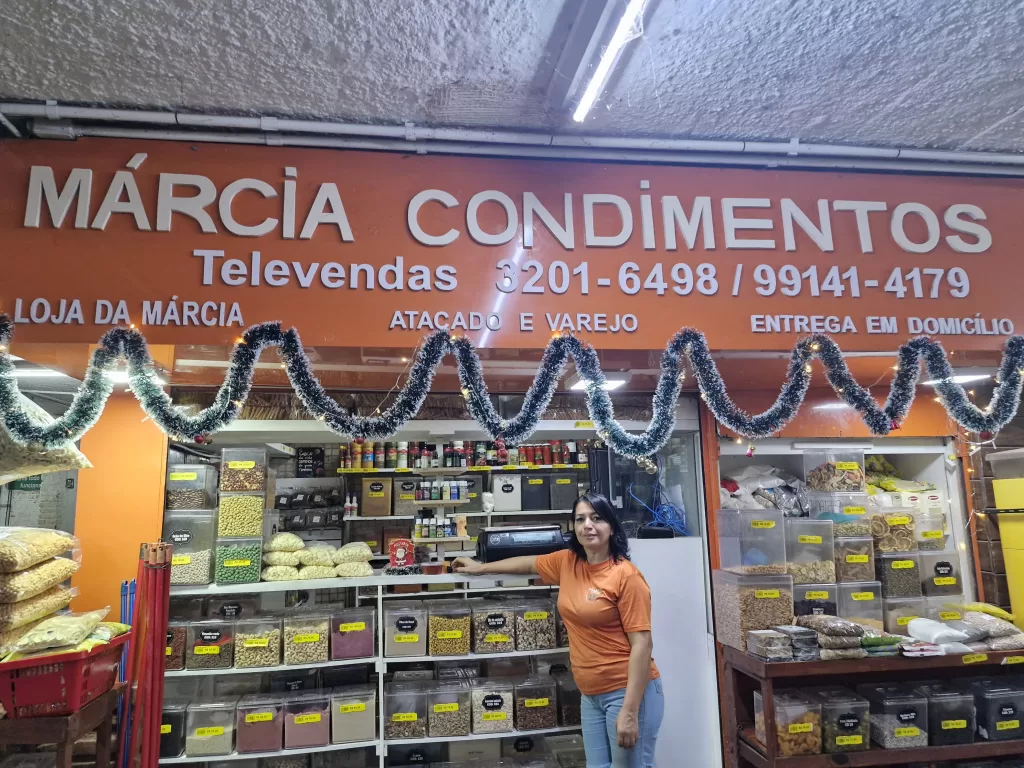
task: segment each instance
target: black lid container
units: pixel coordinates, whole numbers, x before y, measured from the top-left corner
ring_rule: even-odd
[[[533,510],[550,510],[550,475],[530,472],[525,474],[522,487],[522,510],[526,511]]]

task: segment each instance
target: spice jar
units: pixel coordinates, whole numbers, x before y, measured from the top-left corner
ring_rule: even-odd
[[[232,667],[233,663],[234,642],[233,623],[224,621],[213,620],[192,623],[188,625],[185,669],[226,669]]]
[[[427,737],[426,693],[424,686],[417,682],[399,683],[392,682],[385,687],[384,700],[384,739],[418,739]]]
[[[398,465],[398,449],[396,443],[392,442],[387,442],[385,445],[385,468],[396,468]]]
[[[225,448],[222,452],[222,461],[220,481],[220,491],[264,491],[266,486],[267,464],[267,453],[263,450],[244,448]]]
[[[283,618],[283,664],[313,664],[327,662],[329,655],[330,631],[330,618],[327,614],[311,613],[294,613]]]
[[[262,616],[257,618],[237,620],[235,624],[235,668],[271,667],[279,665],[281,660],[281,649],[282,627],[280,618]]]
[[[261,694],[243,696],[237,704],[235,725],[236,737],[236,751],[240,753],[273,752],[283,749],[283,730],[284,726],[283,699],[277,695]]]
[[[349,608],[335,612],[331,618],[331,660],[337,660],[371,657],[376,654],[376,610],[372,608]]]
[[[473,649],[475,653],[507,653],[515,650],[515,613],[507,603],[485,601],[473,605],[472,613],[473,631]]]
[[[469,736],[471,727],[471,698],[469,685],[463,681],[453,680],[434,684],[427,689],[427,706],[428,734],[431,738]]]
[[[376,442],[374,448],[374,468],[384,468],[386,463],[386,444],[383,442]]]
[[[469,654],[471,635],[471,611],[468,603],[464,601],[455,601],[451,602],[437,602],[430,605],[428,621],[428,653],[432,656],[460,656]]]
[[[492,679],[488,680],[476,680],[471,683],[472,713],[472,734],[504,733],[513,730],[514,722],[513,706],[514,692],[513,684],[505,680]]]
[[[285,705],[284,732],[284,748],[288,749],[324,746],[330,743],[330,697],[326,694],[311,692],[291,698]]]
[[[427,654],[427,611],[420,603],[412,602],[391,603],[386,607],[384,617],[385,656],[392,657],[423,656]]]
[[[377,708],[376,688],[362,685],[335,688],[331,694],[331,743],[336,744],[374,740],[376,736]]]
[[[557,689],[556,683],[550,676],[542,677],[538,676],[524,679],[515,683],[514,691],[515,703],[515,729],[522,731],[556,728],[558,724]]]
[[[551,649],[557,647],[554,604],[553,600],[533,600],[520,602],[515,605],[516,625],[516,648],[520,651]]]
[[[174,758],[179,757],[184,753],[186,744],[186,717],[187,703],[183,701],[164,701],[161,719],[159,758]]]
[[[226,700],[191,704],[187,709],[186,744],[186,756],[193,757],[227,755],[233,751],[236,698]]]

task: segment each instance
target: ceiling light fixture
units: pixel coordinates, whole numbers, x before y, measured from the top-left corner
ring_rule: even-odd
[[[605,391],[618,389],[629,382],[632,377],[632,372],[615,372],[606,374],[605,382],[603,388]],[[575,391],[581,391],[585,389],[590,382],[577,371],[569,375],[565,381],[566,388]]]
[[[606,378],[605,382],[602,388],[605,390],[614,390],[622,386],[627,382],[623,379],[613,380]],[[581,379],[570,386],[570,389],[577,391],[584,390],[589,382]]]
[[[852,407],[848,404],[840,402],[835,402],[833,403],[826,403],[813,406],[812,410],[843,410],[852,409]]]
[[[979,381],[987,380],[991,378],[991,374],[980,374],[964,374],[954,375],[951,380],[953,383],[962,384]],[[941,382],[938,379],[929,380],[921,383],[924,386],[935,386]]]
[[[591,79],[587,85],[573,115],[573,121],[582,122],[592,107],[606,83],[616,59],[623,46],[639,34],[634,32],[642,17],[648,0],[629,0],[629,1],[608,45],[602,55]]]
[[[129,381],[129,375],[127,371],[121,370],[116,370],[114,371],[105,371],[104,373],[106,377],[115,383],[122,383],[127,384]],[[166,381],[155,375],[153,379],[157,385],[162,387],[167,385]]]
[[[55,378],[59,377],[64,378],[66,374],[46,368],[15,368],[13,374],[14,378]]]

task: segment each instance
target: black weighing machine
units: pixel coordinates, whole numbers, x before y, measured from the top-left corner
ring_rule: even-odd
[[[558,524],[514,527],[487,527],[482,529],[477,539],[477,560],[486,563],[495,562],[517,556],[533,556],[547,554],[564,549],[566,545],[562,529]]]

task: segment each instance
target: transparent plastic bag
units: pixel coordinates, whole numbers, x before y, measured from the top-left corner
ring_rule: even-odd
[[[298,579],[310,579],[333,578],[335,575],[335,566],[312,565],[308,565],[298,570]]]
[[[0,532],[0,573],[10,573],[23,570],[61,554],[78,548],[78,540],[69,533],[51,529],[20,527],[1,527]]]
[[[854,636],[832,636],[819,633],[817,639],[820,648],[837,649],[842,649],[857,648],[861,647],[861,638]]]
[[[988,642],[990,649],[994,651],[1015,650],[1024,649],[1024,634],[1018,634],[991,638]]]
[[[83,613],[71,613],[53,616],[42,622],[13,644],[13,652],[29,653],[67,646],[73,646],[83,642],[109,612],[109,606],[105,608]]]
[[[828,615],[808,615],[795,618],[797,626],[810,628],[821,634],[834,636],[861,637],[865,631],[864,627],[851,621]]]
[[[324,566],[333,568],[335,549],[330,546],[314,546],[299,550],[300,563],[305,566]]]
[[[286,566],[271,566],[263,569],[261,576],[262,580],[267,582],[297,580],[299,577],[297,568]]]
[[[12,646],[25,634],[45,619],[41,618],[32,621],[25,625],[17,628],[0,632],[0,659],[8,655],[12,650]]]
[[[962,643],[968,639],[966,634],[950,627],[943,623],[925,618],[915,618],[908,623],[907,630],[910,637],[914,639],[939,645],[950,643]]]
[[[341,562],[335,568],[336,576],[346,578],[360,578],[373,576],[374,571],[371,565],[367,562]]]
[[[334,564],[368,562],[373,559],[373,554],[369,546],[364,542],[351,542],[341,547],[334,555]]]
[[[867,658],[868,652],[862,648],[852,648],[850,649],[821,649],[819,652],[821,661],[830,660],[842,660]]]
[[[127,633],[131,629],[130,625],[117,622],[100,622],[93,630],[86,640],[94,640],[107,642],[123,634]]]
[[[92,468],[91,464],[84,454],[71,442],[46,450],[35,444],[22,445],[15,442],[6,429],[0,428],[0,484],[35,475],[61,471]],[[36,403],[19,393],[14,403],[15,408],[19,408],[25,415],[29,422],[42,426],[48,426],[56,420]]]
[[[990,638],[1006,637],[1020,633],[1020,631],[1016,626],[1005,620],[980,611],[967,610],[962,615],[962,621],[966,624],[987,630]]]
[[[305,543],[300,537],[293,533],[287,532],[283,532],[274,534],[264,548],[264,552],[295,552],[305,548]]]
[[[55,557],[14,573],[0,574],[0,603],[12,603],[22,601],[40,594],[50,588],[68,580],[79,568],[79,560],[60,557]]]
[[[285,566],[296,567],[301,564],[298,551],[264,551],[263,558],[264,564],[270,566]]]
[[[67,606],[78,592],[77,589],[55,586],[37,596],[16,603],[0,604],[0,632],[24,626],[36,620],[47,616]]]

